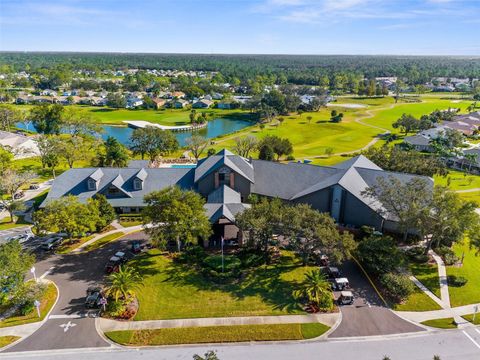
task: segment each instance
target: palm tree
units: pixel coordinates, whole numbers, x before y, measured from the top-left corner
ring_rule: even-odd
[[[324,308],[323,304],[327,303],[331,304],[331,285],[323,274],[318,270],[313,270],[310,272],[305,274],[305,279],[300,285],[296,293],[297,296],[307,298],[310,303],[320,308]]]
[[[126,300],[130,296],[135,296],[135,291],[138,287],[138,282],[140,281],[140,277],[138,273],[132,268],[124,268],[120,267],[118,272],[109,275],[109,284],[106,291],[106,294],[114,297],[116,302],[121,297]]]

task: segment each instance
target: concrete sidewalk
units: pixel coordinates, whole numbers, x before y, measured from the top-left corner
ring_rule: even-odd
[[[475,306],[478,306],[480,309],[480,304],[473,304],[454,308],[422,312],[395,311],[398,315],[411,321],[418,322],[422,322],[428,320],[453,317],[457,319],[459,318],[460,323],[469,323],[460,316],[466,315],[473,314]],[[480,313],[476,314],[480,317]]]
[[[169,328],[192,327],[219,326],[253,325],[270,324],[283,324],[306,323],[319,322],[332,327],[340,320],[340,313],[330,313],[327,314],[293,315],[270,316],[233,317],[180,319],[168,320],[134,321],[121,321],[102,318],[97,319],[98,328],[104,332],[122,330],[137,330],[148,329]]]

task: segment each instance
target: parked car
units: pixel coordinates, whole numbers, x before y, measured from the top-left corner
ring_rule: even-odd
[[[36,183],[32,183],[29,188],[30,190],[34,190],[39,189],[40,185]]]
[[[352,292],[350,291],[342,291],[340,296],[338,299],[338,304],[341,305],[349,305],[353,304],[354,300],[354,296]]]
[[[342,291],[349,288],[350,287],[349,282],[347,278],[335,278],[333,282],[333,284],[334,290],[341,291]]]
[[[18,192],[13,195],[13,199],[16,200],[23,198],[25,195],[23,191],[20,191]]]
[[[124,252],[117,252],[109,259],[105,267],[105,271],[108,275],[109,274],[113,272],[118,272],[121,265],[125,263],[127,259]]]
[[[58,236],[50,238],[49,238],[42,243],[41,246],[42,249],[47,251],[52,250],[56,248],[62,243],[63,239],[62,237]]]
[[[87,290],[87,295],[85,300],[85,304],[86,308],[96,308],[100,307],[101,303],[101,299],[103,298],[102,289],[98,287],[89,287]]]

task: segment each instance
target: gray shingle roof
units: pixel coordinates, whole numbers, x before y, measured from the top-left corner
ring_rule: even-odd
[[[421,135],[416,135],[412,136],[409,136],[404,138],[404,142],[411,145],[416,146],[428,146],[430,143],[431,139]]]
[[[207,202],[210,203],[241,203],[241,194],[226,185],[223,185],[212,192],[208,195],[208,199]]]
[[[228,167],[251,182],[254,182],[254,173],[252,165],[250,164],[248,160],[236,155],[225,149],[214,155],[206,158],[199,161],[196,168],[195,175],[195,182],[197,182],[212,172],[219,168],[223,166],[227,166]]]

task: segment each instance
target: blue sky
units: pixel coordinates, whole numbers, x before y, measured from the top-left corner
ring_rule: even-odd
[[[295,54],[395,54],[416,55],[423,54],[480,55],[480,0],[195,0],[76,0],[32,0],[0,0],[0,50],[52,51],[100,51],[210,53],[272,53]]]

